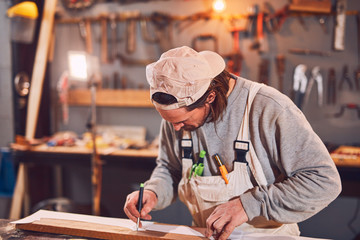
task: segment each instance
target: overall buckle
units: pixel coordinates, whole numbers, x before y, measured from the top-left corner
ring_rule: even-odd
[[[242,162],[248,164],[246,160],[246,154],[249,150],[249,141],[234,140],[234,149],[236,153],[236,162]]]

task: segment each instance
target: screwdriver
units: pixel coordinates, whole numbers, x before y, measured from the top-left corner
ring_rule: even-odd
[[[223,165],[220,158],[218,154],[215,154],[214,157],[217,162],[217,163],[219,167],[220,172],[226,184],[228,184],[228,180],[226,174],[227,176],[228,172],[225,166],[226,165]]]

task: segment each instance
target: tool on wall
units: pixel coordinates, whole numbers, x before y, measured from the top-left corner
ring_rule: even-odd
[[[11,40],[14,42],[29,44],[33,42],[34,37],[36,28],[36,24],[38,16],[38,10],[37,6],[34,2],[30,1],[22,1],[22,2],[14,5],[7,10],[7,15],[11,21]]]
[[[149,59],[133,59],[122,54],[117,54],[117,56],[120,60],[122,64],[126,65],[137,66],[145,66],[151,63],[156,61],[157,60]]]
[[[90,7],[94,5],[97,1],[98,0],[61,0],[64,7],[71,10],[82,10]]]
[[[307,104],[309,99],[312,88],[314,84],[314,82],[316,82],[317,88],[317,98],[318,106],[322,106],[323,104],[323,78],[320,72],[320,68],[319,66],[315,66],[312,70],[311,72],[311,76],[308,82],[304,98],[304,104]]]
[[[128,15],[126,22],[126,52],[129,54],[131,54],[135,52],[136,48],[136,27],[137,23],[136,18],[141,14],[137,11],[133,12],[129,12]]]
[[[292,48],[288,50],[289,52],[290,53],[300,55],[309,55],[320,56],[329,57],[332,55],[328,52],[326,52],[317,50],[303,49],[296,48]]]
[[[278,88],[280,92],[283,92],[284,75],[285,73],[285,56],[281,54],[278,54],[276,57],[275,61],[277,74],[278,76]]]
[[[343,51],[345,48],[345,30],[346,24],[345,26],[346,20],[346,19],[347,0],[337,0],[336,5],[336,14],[335,21],[334,40],[334,46],[333,44],[334,50],[340,51]]]
[[[360,65],[354,73],[355,86],[357,91],[359,91],[360,89]]]
[[[232,32],[233,44],[233,49],[232,53],[223,56],[226,60],[227,58],[227,70],[231,73],[232,73],[236,75],[240,75],[242,67],[243,55],[240,49],[239,44],[239,38],[240,32],[241,30],[234,29]]]
[[[264,12],[261,12],[261,11],[257,13],[256,24],[256,36],[255,40],[251,46],[251,49],[256,49],[261,53],[268,51],[267,42],[265,42],[264,31],[263,27],[264,21]]]
[[[101,58],[101,63],[105,63],[104,64],[108,63],[108,45],[107,28],[107,18],[104,14],[100,19],[101,29],[101,55],[100,60]]]
[[[358,51],[358,64],[360,67],[360,12],[359,10],[356,16],[357,30],[357,41],[358,45],[357,43]]]
[[[110,30],[110,38],[111,36],[110,45],[110,59],[108,59],[112,62],[116,60],[118,52],[117,45],[118,40],[117,37],[117,24],[116,15],[115,13],[111,13],[109,14]]]
[[[293,100],[296,105],[301,109],[302,105],[303,99],[305,92],[308,80],[305,73],[306,73],[307,68],[306,65],[302,64],[297,65],[294,72],[293,83]]]
[[[358,118],[360,119],[360,106],[358,104],[352,103],[349,103],[341,105],[340,111],[334,114],[334,117],[338,118],[339,117],[343,116],[343,115],[345,111],[345,109],[348,109],[357,111]]]
[[[193,49],[197,50],[195,51],[199,51],[203,50],[199,47],[198,42],[201,41],[201,42],[208,41],[212,41],[213,45],[213,51],[218,53],[218,40],[216,36],[212,34],[201,34],[196,36],[192,39],[192,40],[191,44]]]
[[[328,85],[327,100],[327,104],[331,105],[335,105],[336,101],[336,75],[334,67],[329,69],[328,78]]]
[[[265,2],[263,5],[264,11],[263,9],[264,15],[264,25],[267,31],[274,33],[278,31],[279,29],[279,21],[280,21],[277,17],[275,13],[275,11],[273,7],[269,2]]]
[[[68,95],[69,84],[68,77],[68,72],[66,71],[64,72],[63,72],[57,84],[57,89],[59,100],[60,105],[61,103],[62,115],[62,119],[64,124],[67,125],[69,121],[69,114]]]
[[[28,74],[25,72],[21,72],[15,75],[14,82],[15,89],[18,95],[20,96],[19,101],[19,106],[17,106],[21,109],[25,107],[26,105],[27,99],[26,97],[28,96],[30,89],[30,80]]]
[[[150,22],[149,21],[148,19],[141,19],[140,22],[142,36],[143,40],[149,43],[157,43],[159,42],[159,38],[156,36],[150,36],[148,27]]]
[[[343,89],[343,85],[345,81],[348,85],[350,90],[354,89],[353,88],[353,85],[351,79],[349,75],[348,66],[346,65],[344,65],[343,70],[342,76],[340,80],[338,88],[340,89],[338,90],[342,90]]]
[[[192,25],[201,20],[205,20],[206,21],[210,19],[211,19],[212,12],[211,8],[210,10],[193,14],[193,15],[188,16],[175,23],[175,27],[178,29],[178,33],[180,33]]]
[[[151,15],[152,23],[153,23],[155,27],[155,31],[156,35],[159,40],[159,46],[162,52],[164,52],[172,48],[172,17],[167,14],[163,13],[155,12]]]
[[[279,32],[282,26],[286,19],[289,15],[289,12],[288,5],[286,5],[282,8],[278,10],[273,13],[271,6],[265,3],[266,4],[265,6],[268,11],[270,11],[269,15],[265,16],[265,24],[266,28],[269,32],[274,33]]]
[[[87,53],[92,54],[93,50],[92,39],[91,27],[91,23],[89,19],[83,19],[79,22],[79,26],[80,36],[85,40],[86,50]]]
[[[262,58],[259,67],[259,77],[258,82],[263,83],[267,85],[269,85],[269,64],[270,64],[268,59],[264,58]]]
[[[322,30],[323,30],[324,34],[327,34],[328,32],[326,24],[327,20],[327,17],[325,16],[316,16],[320,25]]]
[[[263,21],[263,14],[260,14],[262,16],[259,16],[259,6],[256,4],[249,8],[248,10],[249,14],[248,19],[248,24],[246,30],[247,37],[252,37],[254,38],[253,41],[250,46],[250,50],[259,50],[260,46],[259,37],[259,35],[261,35],[260,31],[262,32],[263,29],[260,23],[260,21]]]

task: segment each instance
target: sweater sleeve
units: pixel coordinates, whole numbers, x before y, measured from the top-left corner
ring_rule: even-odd
[[[181,170],[182,172],[181,160],[179,156],[179,149],[178,142],[176,139],[176,134],[171,125],[164,120],[163,119],[160,127],[159,144],[159,152],[158,156],[156,160],[156,166],[149,180],[145,182],[145,189],[153,191],[157,195],[158,199],[157,205],[155,206],[155,210],[159,210],[164,208],[168,206],[176,199],[177,195],[177,189],[179,182],[181,179]]]
[[[284,223],[289,223],[300,222],[312,216],[324,208],[338,196],[341,190],[341,183],[339,175],[335,165],[322,141],[313,130],[303,114],[297,107],[290,105],[278,114],[273,120],[269,120],[267,124],[266,131],[261,139],[263,145],[272,165],[273,172],[280,172],[280,174],[273,173],[275,181],[265,186],[257,186],[241,195],[240,198],[244,206],[244,208],[250,220],[257,216],[263,216],[267,219],[269,219]],[[264,131],[261,126],[259,131]]]

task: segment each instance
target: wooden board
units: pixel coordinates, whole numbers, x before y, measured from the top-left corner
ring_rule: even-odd
[[[203,237],[194,236],[170,233],[150,231],[133,231],[129,229],[115,226],[104,225],[93,223],[89,223],[77,221],[62,220],[54,219],[41,219],[32,223],[24,224],[16,224],[17,229],[27,230],[50,233],[72,235],[72,236],[87,237],[102,239],[107,239],[138,240],[155,240],[159,239],[170,240],[183,240],[181,239],[193,240],[208,239]]]
[[[26,125],[26,139],[32,139],[35,137],[36,127],[37,123],[43,84],[46,68],[53,25],[57,0],[45,0],[44,5],[43,14],[41,23],[39,36],[31,80],[31,85],[28,102]],[[13,195],[9,218],[14,219],[18,219],[21,215],[22,203],[24,198],[28,198],[25,184],[26,172],[26,167],[21,163],[18,171],[16,184]],[[29,201],[25,201],[25,212],[29,211]]]
[[[123,90],[103,89],[99,89],[96,93],[96,106],[132,107],[153,107],[153,104],[151,103],[149,90]],[[69,96],[68,101],[69,105],[89,106],[91,101],[90,91],[85,89],[77,89],[75,90],[69,90]]]

